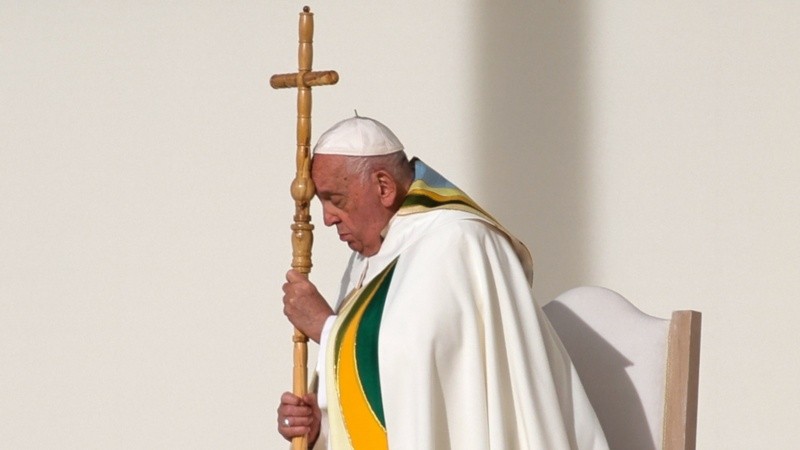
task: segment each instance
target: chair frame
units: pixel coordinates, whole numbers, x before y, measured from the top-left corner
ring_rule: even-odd
[[[690,450],[696,447],[700,344],[702,315],[699,311],[684,310],[672,312],[668,337],[667,366],[663,427],[663,450]]]

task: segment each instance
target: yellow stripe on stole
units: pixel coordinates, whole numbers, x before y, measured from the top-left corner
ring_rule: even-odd
[[[337,376],[339,392],[339,400],[346,429],[351,443],[355,450],[369,450],[388,449],[388,442],[386,431],[380,423],[369,406],[368,400],[362,388],[356,364],[355,343],[358,326],[369,302],[364,302],[354,314],[342,337],[337,367]],[[375,290],[369,294],[374,296]]]
[[[414,194],[418,192],[431,192],[436,194],[440,200],[449,197],[461,197],[468,198],[464,192],[457,188],[449,187],[435,187],[429,185],[422,180],[416,180],[411,184],[408,194]],[[470,199],[471,204],[473,203]]]

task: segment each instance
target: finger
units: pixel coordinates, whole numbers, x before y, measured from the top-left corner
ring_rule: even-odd
[[[282,300],[285,306],[289,306],[291,304],[292,300],[294,297],[288,293],[287,293],[283,296]]]
[[[293,405],[300,406],[304,404],[302,398],[292,393],[287,391],[282,394],[280,400],[282,405]]]
[[[279,425],[286,428],[309,427],[313,421],[313,417],[309,416],[294,416],[290,415],[286,416],[279,420]]]
[[[290,283],[294,283],[307,280],[307,276],[294,269],[292,269],[287,272],[286,277],[287,281]]]
[[[305,394],[302,399],[305,404],[313,408],[314,407],[318,407],[317,400],[317,395],[314,393],[309,393]]]
[[[305,405],[301,406],[289,405],[281,405],[278,409],[278,415],[279,421],[283,421],[284,418],[289,417],[306,417],[312,415],[313,411],[311,407]]]
[[[283,436],[288,438],[305,435],[309,433],[311,428],[312,418],[306,417],[287,416],[278,420],[278,430]]]

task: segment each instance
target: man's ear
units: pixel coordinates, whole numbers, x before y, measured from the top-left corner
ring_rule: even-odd
[[[378,190],[379,197],[382,204],[383,205],[388,208],[394,206],[398,193],[397,184],[393,177],[387,172],[383,170],[377,170],[374,174]]]

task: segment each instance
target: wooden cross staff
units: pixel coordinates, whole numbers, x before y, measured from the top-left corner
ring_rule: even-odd
[[[310,222],[309,206],[315,190],[310,174],[311,97],[311,86],[332,85],[338,83],[338,74],[334,71],[312,72],[313,15],[306,5],[300,14],[299,27],[298,72],[294,73],[273,75],[270,80],[271,86],[276,89],[297,87],[297,131],[296,174],[291,186],[291,195],[295,203],[294,222],[291,226],[292,232],[292,260],[291,267],[304,274],[311,273],[311,249],[313,242],[313,226]],[[295,395],[302,396],[307,393],[307,336],[295,328],[293,337],[294,347],[293,390]],[[297,437],[292,440],[292,450],[303,450],[307,448],[307,437]]]

